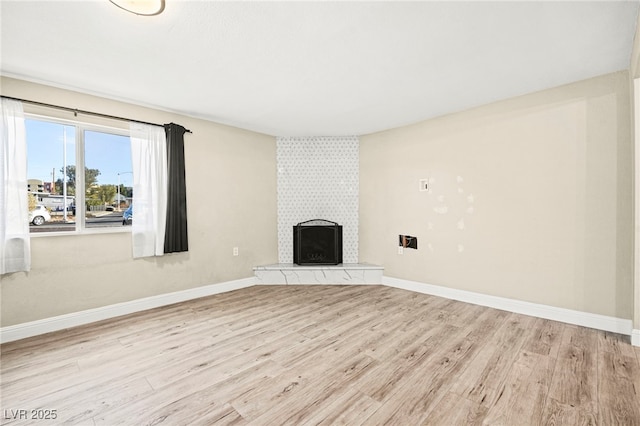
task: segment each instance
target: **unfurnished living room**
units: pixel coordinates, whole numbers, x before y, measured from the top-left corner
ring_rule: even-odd
[[[410,1],[221,1],[153,0],[26,1],[0,0],[0,89],[2,112],[0,167],[0,424],[5,425],[467,425],[640,425],[640,1]]]

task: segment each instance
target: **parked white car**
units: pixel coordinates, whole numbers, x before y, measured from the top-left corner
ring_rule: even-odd
[[[35,209],[29,212],[29,222],[36,226],[40,226],[46,222],[51,220],[51,215],[43,205],[37,205]]]

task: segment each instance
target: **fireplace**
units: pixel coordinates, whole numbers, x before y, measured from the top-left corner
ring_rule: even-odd
[[[316,219],[299,223],[293,227],[293,241],[294,263],[300,265],[336,265],[342,263],[342,226],[330,221],[321,219]]]

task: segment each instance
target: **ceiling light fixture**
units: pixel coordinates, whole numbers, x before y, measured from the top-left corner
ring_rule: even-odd
[[[165,9],[165,0],[108,0],[112,3],[120,8],[137,15],[148,16],[158,15]]]

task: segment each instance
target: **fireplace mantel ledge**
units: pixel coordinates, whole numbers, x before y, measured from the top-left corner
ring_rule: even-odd
[[[381,284],[383,271],[385,269],[381,266],[363,263],[351,264],[325,265],[300,265],[283,263],[285,264],[277,264],[258,266],[253,268],[256,279],[259,284],[271,285],[276,284],[337,284],[341,285],[348,284]]]

